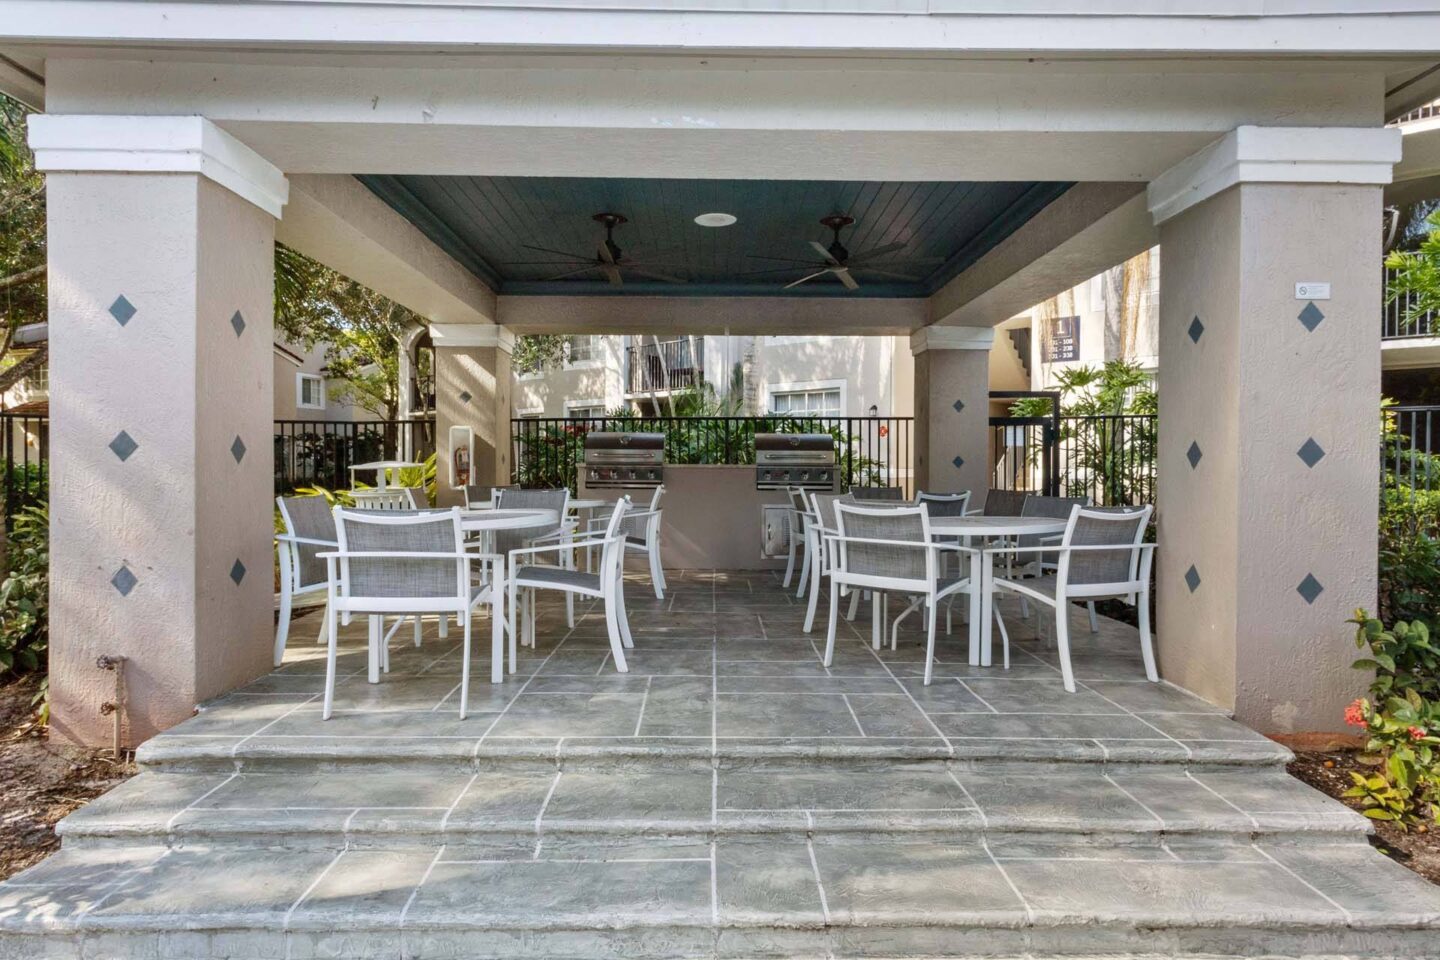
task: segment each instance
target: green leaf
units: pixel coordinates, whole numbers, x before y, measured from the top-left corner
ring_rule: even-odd
[[[1363,815],[1375,820],[1393,821],[1401,820],[1400,815],[1391,811],[1379,808],[1368,808],[1362,811]]]

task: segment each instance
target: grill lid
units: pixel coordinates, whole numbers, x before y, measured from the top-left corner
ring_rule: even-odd
[[[598,431],[587,433],[584,446],[586,450],[663,450],[665,434],[659,433],[621,432],[607,432]]]
[[[800,434],[756,433],[755,438],[755,451],[785,451],[833,454],[835,440],[828,434]]]

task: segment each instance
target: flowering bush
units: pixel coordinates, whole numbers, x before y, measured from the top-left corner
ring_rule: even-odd
[[[1355,661],[1354,667],[1374,672],[1369,698],[1358,698],[1344,709],[1345,724],[1361,729],[1366,737],[1366,759],[1376,765],[1377,772],[1371,775],[1351,774],[1355,785],[1344,795],[1362,800],[1364,814],[1372,819],[1392,821],[1402,828],[1425,819],[1440,819],[1440,698],[1435,697],[1440,651],[1431,645],[1427,626],[1422,621],[1398,622],[1390,631],[1363,611],[1356,611],[1357,647],[1369,648],[1370,655]]]

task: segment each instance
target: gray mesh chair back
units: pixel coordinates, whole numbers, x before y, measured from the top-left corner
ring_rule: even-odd
[[[501,485],[497,486],[485,485],[466,485],[464,489],[466,500],[468,506],[490,505],[494,492],[503,490],[518,489],[515,485]]]
[[[859,504],[838,503],[836,507],[838,532],[842,538],[927,543],[928,529],[924,508],[916,507],[894,508],[874,508]],[[892,544],[856,543],[841,539],[838,563],[841,569],[850,574],[895,580],[928,581],[927,550]]]
[[[967,491],[959,493],[933,493],[922,491],[917,496],[917,503],[925,505],[931,517],[953,517],[964,516],[968,507],[971,492]]]
[[[1090,502],[1088,497],[1049,497],[1031,494],[1026,496],[1019,515],[1025,517],[1039,517],[1061,519],[1069,518],[1075,506],[1087,506]],[[1019,563],[1029,563],[1039,559],[1043,564],[1052,565],[1058,562],[1058,555],[1047,552],[1038,556],[1034,554],[1019,554]],[[1017,538],[1017,547],[1028,548],[1041,545],[1043,537],[1036,535],[1023,535]],[[1053,534],[1048,536],[1053,539]]]
[[[1023,506],[1028,494],[1023,491],[992,489],[987,491],[982,513],[987,516],[1020,516]]]
[[[494,541],[496,554],[505,555],[511,550],[526,546],[533,539],[556,533],[565,521],[565,513],[569,498],[568,488],[546,489],[525,489],[507,488],[500,490],[495,504],[497,509],[539,509],[555,511],[556,521],[550,525],[511,531],[496,531]]]
[[[430,505],[429,496],[424,486],[404,487],[410,498],[412,507],[417,510],[429,509]]]
[[[282,497],[277,498],[287,534],[309,540],[318,540],[333,544],[337,542],[336,528],[332,508],[324,496]],[[302,544],[297,546],[291,557],[298,557],[297,588],[301,589],[326,583],[328,579],[327,563],[316,555],[331,548]]]
[[[905,500],[903,488],[898,486],[874,486],[858,487],[852,486],[849,491],[856,501],[901,501]]]
[[[334,514],[340,550],[346,552],[396,552],[445,554],[443,558],[429,559],[421,557],[345,558],[341,560],[341,582],[343,594],[351,599],[364,598],[450,599],[466,596],[468,590],[463,563],[455,556],[464,549],[459,509],[444,512],[402,513],[387,511],[353,511],[336,507]]]
[[[838,531],[835,506],[839,503],[853,504],[855,501],[847,494],[838,495],[828,494],[813,494],[812,497],[816,513],[821,525],[826,531]]]
[[[1068,546],[1099,546],[1115,544],[1116,550],[1084,550],[1068,551],[1068,567],[1063,574],[1067,586],[1093,587],[1110,584],[1121,585],[1133,584],[1137,579],[1141,551],[1136,547],[1142,543],[1152,508],[1147,506],[1139,508],[1074,509],[1063,543]],[[1116,593],[1129,593],[1128,589]]]

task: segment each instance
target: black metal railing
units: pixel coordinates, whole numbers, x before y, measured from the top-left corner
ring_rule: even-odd
[[[47,416],[7,413],[0,413],[0,492],[3,496],[3,521],[7,534],[12,528],[13,516],[23,508],[45,502],[48,496],[49,421]]]
[[[333,489],[348,489],[351,484],[349,469],[355,464],[381,460],[400,459],[422,461],[435,452],[435,423],[433,419],[375,421],[332,421],[276,420],[274,424],[274,455],[275,489],[277,493],[287,493],[299,488],[317,486]]]
[[[1430,491],[1440,489],[1440,406],[1428,405],[1392,406],[1385,409],[1385,431],[1382,443],[1382,483],[1389,488]]]
[[[1433,311],[1425,311],[1411,318],[1416,297],[1409,293],[1389,301],[1388,295],[1382,309],[1382,340],[1394,340],[1440,336],[1440,317]],[[1384,271],[1385,290],[1389,290],[1394,277],[1394,270],[1387,267]]]
[[[632,394],[689,389],[698,385],[703,379],[703,338],[685,338],[675,340],[628,346],[626,352],[627,392]]]
[[[1155,503],[1158,417],[1151,415],[1129,415],[992,418],[991,485],[994,489],[1023,490],[1047,496],[1088,497],[1096,505],[1134,505]]]
[[[655,417],[521,418],[511,420],[513,445],[513,481],[525,487],[576,486],[577,468],[583,461],[584,436],[593,431],[659,432],[665,434],[665,459],[667,464],[754,464],[754,436],[757,432],[829,433],[835,441],[837,462],[842,486],[900,486],[913,495],[912,446],[913,417],[771,417]]]

